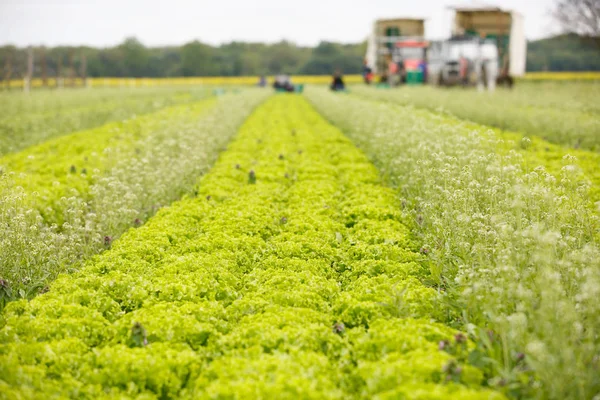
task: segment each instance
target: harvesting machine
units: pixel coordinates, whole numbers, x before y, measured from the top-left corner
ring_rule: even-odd
[[[498,49],[496,43],[492,40],[466,36],[456,36],[444,41],[435,41],[430,44],[428,63],[429,72],[428,77],[428,83],[440,86],[450,86],[459,85],[468,86],[479,85],[482,89],[486,85],[490,91],[495,88],[498,75]]]
[[[496,6],[475,3],[464,6],[454,6],[449,8],[454,12],[454,21],[452,31],[452,37],[456,40],[460,39],[479,43],[487,48],[487,52],[483,49],[479,52],[482,56],[495,61],[497,66],[497,83],[512,86],[515,77],[519,77],[525,75],[527,44],[524,31],[524,20],[521,14],[514,11],[504,10]],[[494,43],[497,49],[495,58],[489,53]]]
[[[366,59],[367,65],[371,68],[373,73],[381,77],[389,83],[396,84],[401,82],[418,84],[425,82],[426,72],[426,58],[428,43],[425,38],[424,19],[400,18],[394,19],[381,19],[374,22],[373,29],[368,41]]]

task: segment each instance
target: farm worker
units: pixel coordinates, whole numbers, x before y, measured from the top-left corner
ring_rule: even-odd
[[[370,84],[372,80],[373,76],[372,70],[370,66],[369,68],[368,62],[365,58],[363,66],[363,79],[366,84]]]
[[[264,75],[261,75],[259,79],[258,86],[260,87],[264,87],[268,84],[267,83],[266,79]]]
[[[291,83],[289,75],[281,74],[276,76],[273,86],[276,90],[284,90],[289,92],[293,92],[294,91],[294,87]]]
[[[284,89],[289,92],[294,92],[295,90],[295,88],[291,81],[291,77],[288,75],[284,75]]]
[[[342,74],[340,70],[336,70],[334,73],[333,78],[332,85],[331,83],[330,89],[334,91],[341,91],[345,90],[345,85],[343,81]]]
[[[283,89],[284,87],[285,80],[285,76],[280,74],[281,75],[277,75],[274,80],[273,87],[276,89]]]
[[[421,60],[419,63],[418,68],[421,73],[423,78],[423,82],[427,82],[427,65],[425,60]]]
[[[398,72],[399,68],[397,63],[393,61],[391,57],[388,57],[388,81],[391,86],[395,86],[397,84]]]
[[[407,71],[405,65],[406,64],[402,61],[399,61],[397,64],[399,80],[399,83],[406,83],[407,81]]]
[[[461,55],[459,59],[459,68],[460,77],[462,82],[465,87],[468,83],[468,69],[469,63],[467,59],[463,56]]]

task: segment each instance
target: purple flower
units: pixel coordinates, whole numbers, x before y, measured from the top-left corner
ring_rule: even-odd
[[[337,334],[343,334],[345,331],[345,326],[342,322],[338,322],[334,324],[333,328],[333,332]]]
[[[461,343],[466,343],[467,339],[465,335],[461,333],[457,333],[454,338],[456,342],[456,343],[463,344]]]
[[[448,363],[443,366],[442,371],[446,376],[446,380],[449,381],[453,381],[457,382],[460,381],[460,376],[463,371],[462,367],[459,366],[456,360],[450,360]]]

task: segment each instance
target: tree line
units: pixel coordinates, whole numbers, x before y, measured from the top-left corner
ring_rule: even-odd
[[[330,74],[337,68],[348,74],[360,73],[367,44],[343,44],[323,41],[315,47],[303,47],[288,41],[283,41],[273,44],[233,42],[214,47],[196,40],[180,46],[156,47],[147,47],[135,38],[129,38],[115,47],[104,48],[83,47],[54,47],[50,48],[34,47],[34,76],[39,77],[43,75],[50,77],[60,76],[67,77],[73,73],[81,77],[82,64],[85,64],[86,76],[91,77],[153,77],[208,76],[245,76],[272,75],[281,73],[315,75]],[[26,73],[28,49],[11,46],[0,47],[0,68],[4,67],[4,77],[10,68],[10,75],[14,79],[23,77]]]
[[[586,36],[580,36],[576,34],[565,34],[546,39],[530,42],[528,46],[527,65],[527,71],[600,71],[600,49],[598,46],[598,38]]]
[[[82,76],[84,67],[87,77],[158,77],[203,76],[248,76],[273,75],[281,73],[315,75],[330,74],[338,68],[346,74],[361,73],[367,43],[345,44],[324,41],[313,47],[299,46],[287,40],[272,44],[236,42],[213,46],[195,40],[181,46],[147,47],[135,38],[129,38],[117,46],[105,48],[82,47],[34,47],[34,77],[63,77]],[[600,70],[600,53],[594,43],[574,34],[570,34],[529,42],[528,48],[527,71],[589,71]],[[18,79],[26,76],[28,49],[4,45],[0,50],[0,66],[3,70],[0,79]]]

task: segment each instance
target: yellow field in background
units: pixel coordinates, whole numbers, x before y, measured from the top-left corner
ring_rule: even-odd
[[[259,77],[253,76],[246,76],[244,77],[187,77],[165,78],[89,78],[85,84],[89,87],[146,87],[188,85],[257,85]],[[520,79],[533,81],[540,80],[556,81],[571,80],[600,80],[600,71],[596,72],[533,72]],[[331,82],[331,76],[322,75],[320,76],[292,76],[292,83],[297,84],[326,84]],[[349,84],[362,82],[362,75],[347,75],[343,78]],[[23,88],[23,80],[11,80],[8,85],[12,88]],[[41,79],[34,79],[31,86],[35,88],[44,86]],[[51,87],[58,87],[56,78],[47,79],[47,85]],[[64,78],[63,83],[65,87],[73,86],[73,81]],[[74,86],[84,86],[83,79],[75,79]],[[5,87],[6,82],[0,82],[0,88]],[[269,84],[273,82],[273,77],[268,77]]]
[[[258,85],[259,78],[255,76],[247,76],[245,77],[187,77],[165,78],[91,78],[87,79],[87,86],[92,87],[146,87],[165,86],[188,85]],[[331,82],[331,76],[323,75],[321,76],[292,76],[292,82],[295,84],[325,84]],[[362,82],[362,75],[347,75],[344,78],[347,83],[355,83]],[[23,80],[10,80],[10,88],[19,88],[24,86]],[[40,79],[33,79],[31,85],[33,88],[42,87],[44,82]],[[57,79],[48,79],[48,86],[53,87],[57,87]],[[83,79],[75,79],[74,86],[84,86]],[[72,81],[65,79],[63,82],[64,87],[73,86]],[[269,84],[273,83],[273,77],[267,77]],[[0,87],[4,85],[0,82]]]
[[[521,79],[528,80],[591,80],[600,80],[600,71],[593,72],[534,72],[528,73]]]

